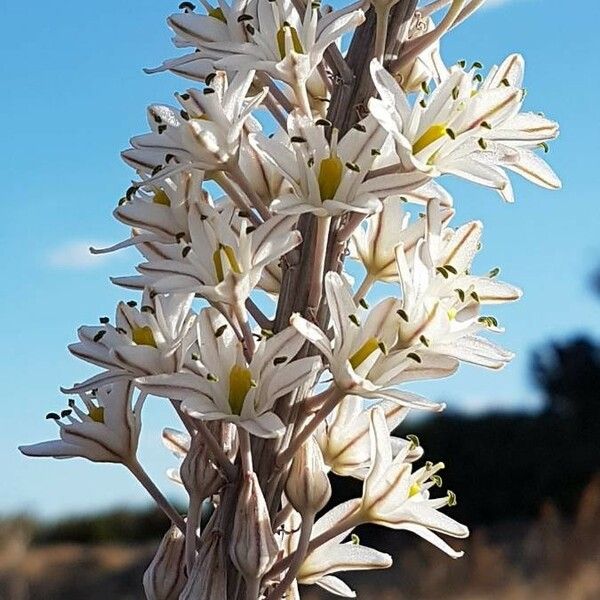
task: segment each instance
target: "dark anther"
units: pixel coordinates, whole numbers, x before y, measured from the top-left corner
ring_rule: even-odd
[[[95,342],[99,342],[106,334],[108,332],[105,330],[99,330],[93,338],[94,343]]]

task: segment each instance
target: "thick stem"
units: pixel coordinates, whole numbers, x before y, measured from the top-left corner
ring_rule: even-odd
[[[313,267],[309,289],[307,310],[317,310],[322,296],[323,281],[331,220],[331,217],[318,217],[317,224],[316,244],[315,246]]]
[[[125,465],[134,476],[147,491],[159,507],[171,521],[175,525],[179,528],[181,532],[185,535],[186,531],[186,523],[182,516],[176,511],[152,480],[137,460],[133,459],[131,462]]]

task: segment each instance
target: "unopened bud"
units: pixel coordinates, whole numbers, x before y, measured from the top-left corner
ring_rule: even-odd
[[[227,571],[224,563],[223,546],[220,532],[215,530],[204,539],[197,556],[186,586],[180,596],[178,600],[227,600]]]
[[[262,577],[273,565],[279,552],[279,548],[271,527],[269,515],[265,500],[255,473],[246,473],[240,490],[229,550],[231,559],[238,570],[246,580],[253,581]]]
[[[321,450],[314,437],[310,437],[296,453],[293,459],[286,484],[285,492],[288,499],[297,512],[303,515],[308,514],[315,514],[325,506],[331,496],[331,485],[327,473]]]
[[[223,483],[223,478],[210,458],[210,454],[203,439],[200,434],[196,434],[192,439],[190,448],[180,468],[180,474],[182,482],[191,498],[193,495],[200,501],[211,496],[217,492]]]
[[[178,598],[186,584],[186,576],[184,570],[185,537],[176,526],[172,526],[163,538],[155,556],[143,576],[143,585],[147,600],[173,600]]]

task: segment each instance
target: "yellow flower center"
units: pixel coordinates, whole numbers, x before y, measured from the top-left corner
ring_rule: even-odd
[[[359,366],[375,351],[380,348],[379,341],[375,338],[370,338],[348,359],[353,369],[355,369]]]
[[[160,190],[157,190],[153,197],[153,203],[163,205],[168,207],[172,206],[169,198],[167,194],[162,189],[158,189]]]
[[[329,200],[334,198],[342,178],[344,165],[337,155],[333,155],[328,158],[323,159],[320,164],[319,169],[318,181],[321,199],[321,201]]]
[[[228,400],[232,413],[239,416],[241,413],[245,398],[250,389],[255,385],[252,379],[250,369],[235,364],[230,371],[229,380],[229,395]]]
[[[457,310],[453,308],[452,308],[447,311],[447,313],[448,319],[451,321],[455,320],[455,319],[457,315]]]
[[[132,339],[135,344],[140,345],[144,345],[152,347],[157,348],[157,344],[153,334],[152,330],[148,325],[143,327],[134,327],[132,331]]]
[[[226,17],[225,16],[221,8],[219,6],[208,11],[208,15],[225,23],[227,23]]]
[[[104,423],[104,407],[99,407],[93,406],[89,411],[89,415],[92,420],[98,423]]]
[[[411,486],[409,490],[409,498],[413,497],[421,492],[421,487],[419,483],[415,482]]]
[[[296,28],[290,26],[290,25],[285,24],[281,26],[276,35],[278,48],[280,57],[283,60],[286,56],[286,30],[289,30],[291,35],[293,49],[297,53],[304,53],[304,51]]]
[[[434,124],[427,129],[413,144],[412,150],[415,155],[425,148],[442,137],[446,134],[446,126],[442,124]]]
[[[234,249],[230,246],[226,245],[219,245],[219,247],[213,254],[213,262],[217,279],[221,283],[224,279],[225,273],[222,254],[223,251],[227,260],[232,271],[238,274],[241,274],[241,269],[236,257]]]

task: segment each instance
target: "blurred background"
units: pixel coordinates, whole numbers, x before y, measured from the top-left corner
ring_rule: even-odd
[[[563,190],[552,193],[515,179],[516,205],[504,205],[492,191],[450,180],[443,182],[454,194],[458,223],[477,218],[485,223],[484,244],[476,265],[483,272],[500,265],[503,279],[524,288],[524,300],[495,312],[506,331],[501,342],[518,353],[515,361],[499,374],[465,367],[452,378],[430,384],[419,390],[450,407],[444,416],[412,422],[400,432],[418,434],[429,460],[446,462],[444,485],[457,493],[458,503],[451,515],[471,527],[473,536],[463,544],[467,556],[455,562],[409,535],[378,529],[360,531],[361,541],[392,553],[396,564],[387,572],[347,578],[365,599],[489,598],[600,599],[600,213],[598,195],[598,107],[599,5],[593,0],[567,4],[558,0],[488,0],[486,7],[446,38],[441,52],[447,63],[479,60],[487,68],[517,50],[526,58],[527,110],[540,110],[561,124],[561,137],[551,145],[549,161],[563,179]],[[166,101],[186,83],[169,75],[145,76],[140,70],[175,54],[164,18],[177,9],[177,1],[107,0],[102,3],[17,2],[0,1],[3,34],[0,38],[2,109],[0,164],[3,197],[1,312],[2,431],[0,449],[4,482],[0,500],[0,600],[142,598],[140,580],[167,523],[149,505],[141,488],[119,467],[73,461],[31,460],[18,455],[17,445],[55,437],[55,426],[43,416],[65,404],[57,388],[87,377],[92,371],[69,356],[65,346],[74,340],[76,327],[112,313],[117,300],[133,298],[108,283],[109,274],[131,274],[136,255],[126,252],[101,258],[88,255],[88,245],[105,245],[123,238],[127,232],[109,216],[133,176],[117,156],[130,136],[146,131],[144,106]],[[160,442],[161,427],[178,425],[165,403],[156,398],[146,404],[140,458],[167,495],[182,505],[184,496],[163,474],[175,461]],[[336,481],[336,499],[353,496],[358,490],[346,481]],[[317,591],[306,589],[306,598],[318,598]]]

